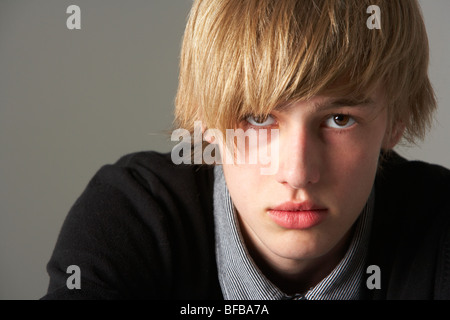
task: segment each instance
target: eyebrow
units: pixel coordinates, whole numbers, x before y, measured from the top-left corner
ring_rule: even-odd
[[[348,107],[368,107],[374,104],[374,102],[371,98],[363,99],[359,99],[340,98],[340,99],[324,101],[325,102],[319,102],[314,104],[313,107],[315,111],[333,109],[331,108]],[[287,111],[295,105],[293,103],[289,103],[285,104],[279,106],[274,109],[277,111]]]
[[[314,108],[323,110],[324,109],[328,109],[342,107],[367,107],[373,105],[374,101],[370,98],[365,99],[361,100],[357,100],[353,99],[343,98],[344,99],[339,99],[331,101],[327,101],[322,103],[318,103],[313,106],[316,107]]]

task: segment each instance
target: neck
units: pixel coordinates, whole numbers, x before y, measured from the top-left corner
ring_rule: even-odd
[[[246,237],[244,232],[244,237],[245,243],[252,258],[258,267],[265,276],[283,292],[290,295],[301,293],[305,293],[320,282],[324,278],[335,268],[344,256],[349,246],[353,233],[352,227],[343,238],[326,254],[317,258],[305,260],[295,260],[278,257],[274,257],[260,250]]]

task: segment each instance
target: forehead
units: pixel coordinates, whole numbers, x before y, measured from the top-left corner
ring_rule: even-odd
[[[286,112],[295,107],[300,103],[303,104],[307,104],[312,107],[313,111],[320,111],[344,107],[367,108],[375,109],[376,107],[384,104],[385,99],[384,91],[381,86],[377,86],[371,93],[355,95],[356,94],[348,95],[337,95],[333,96],[321,95],[314,96],[310,98],[293,101],[278,104],[273,110],[279,112]]]
[[[312,99],[288,103],[277,106],[273,111],[282,112],[287,112],[298,105],[298,102],[307,103],[312,106],[314,111],[319,111],[343,107],[375,107],[377,101],[370,97],[363,100],[359,100],[346,98],[331,98],[317,97],[313,97]]]

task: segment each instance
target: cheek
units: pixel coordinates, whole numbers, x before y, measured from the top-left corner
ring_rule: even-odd
[[[364,205],[369,195],[373,185],[378,166],[378,161],[380,152],[382,136],[376,136],[372,139],[354,139],[349,143],[344,144],[338,148],[331,149],[327,157],[328,161],[327,166],[327,174],[322,177],[327,181],[323,181],[328,187],[332,189],[330,193],[337,203],[343,204],[352,211],[353,209],[357,211]]]
[[[329,154],[328,159],[331,159],[333,171],[341,174],[350,178],[361,173],[362,177],[368,176],[374,177],[377,169],[379,156],[382,146],[386,128],[385,116],[380,115],[369,125],[353,133],[344,133],[330,138],[329,143]]]
[[[259,166],[255,165],[241,165],[223,164],[223,170],[228,189],[234,204],[239,212],[251,212],[254,206],[261,202],[257,199],[263,192],[263,188],[266,184],[264,180],[266,176],[260,174]]]
[[[379,150],[369,150],[366,148],[358,148],[354,146],[351,149],[332,157],[332,162],[330,170],[333,174],[334,178],[342,182],[338,183],[339,184],[345,183],[346,185],[353,186],[364,184],[368,184],[372,185],[374,179],[378,164]]]

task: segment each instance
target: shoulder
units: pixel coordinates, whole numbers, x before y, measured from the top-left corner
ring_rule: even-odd
[[[97,298],[141,298],[201,296],[209,292],[212,277],[215,272],[212,203],[213,173],[211,168],[188,165],[173,165],[170,155],[154,152],[139,152],[126,155],[114,163],[103,166],[99,169],[70,210],[64,222],[53,253],[47,268],[50,276],[50,284],[47,298],[70,298],[74,294]],[[65,282],[65,271],[68,265],[78,265],[82,273],[82,289],[75,293],[67,290]],[[194,263],[199,263],[204,266],[202,275]],[[203,274],[210,272],[207,278]]]
[[[391,153],[383,163],[381,168],[377,175],[375,183],[376,202],[381,211],[387,211],[391,212],[395,211],[395,215],[390,217],[395,220],[396,216],[401,219],[404,218],[403,224],[413,223],[419,221],[430,223],[437,220],[446,221],[450,220],[450,210],[448,196],[450,193],[450,170],[441,166],[420,161],[409,161],[401,157],[395,153]]]
[[[140,152],[132,153],[123,156],[113,164],[102,167],[103,170],[122,171],[133,175],[136,179],[145,184],[149,184],[150,187],[156,184],[166,185],[168,187],[173,187],[179,185],[192,184],[196,184],[201,188],[205,187],[209,188],[213,178],[213,172],[212,167],[206,166],[179,164],[179,165],[173,163],[170,153],[162,153],[151,151],[144,151]]]
[[[104,198],[108,203],[116,205],[117,200],[122,201],[122,206],[125,200],[137,208],[150,205],[157,206],[164,211],[167,218],[170,213],[177,214],[182,210],[186,218],[193,214],[197,214],[200,208],[206,211],[212,209],[212,198],[214,174],[212,168],[208,166],[190,165],[181,164],[176,166],[171,160],[170,153],[162,153],[151,151],[143,151],[124,155],[114,163],[102,166],[93,177],[78,201],[83,200],[93,204]],[[143,212],[149,212],[147,207]]]
[[[409,215],[416,213],[423,216],[426,211],[430,215],[443,215],[450,217],[446,209],[448,208],[447,199],[450,192],[450,171],[445,167],[420,161],[409,161],[401,157],[395,153],[391,153],[386,158],[377,174],[375,185],[376,191],[376,197],[380,198],[386,203],[399,209],[399,213],[409,210]]]
[[[148,228],[168,228],[177,227],[177,222],[181,220],[190,220],[200,221],[198,215],[207,220],[206,212],[212,211],[213,173],[212,168],[192,165],[176,165],[171,161],[170,154],[149,151],[127,154],[114,163],[102,166],[93,177],[70,211],[68,218],[79,215],[88,220],[94,218],[96,223],[105,218],[105,223],[110,223],[112,218],[145,221]]]
[[[378,183],[385,183],[396,186],[403,185],[404,189],[414,189],[419,192],[436,191],[436,189],[448,188],[450,185],[450,170],[442,166],[421,161],[409,161],[394,152],[390,152],[385,158],[378,173],[377,180]]]
[[[379,265],[385,273],[383,288],[391,288],[386,294],[386,298],[403,299],[428,299],[437,296],[443,282],[440,274],[450,271],[449,261],[445,256],[449,251],[450,217],[450,203],[447,198],[450,193],[450,171],[444,167],[420,161],[409,161],[393,153],[388,155],[376,177],[375,188],[375,211],[371,234],[371,263]]]

